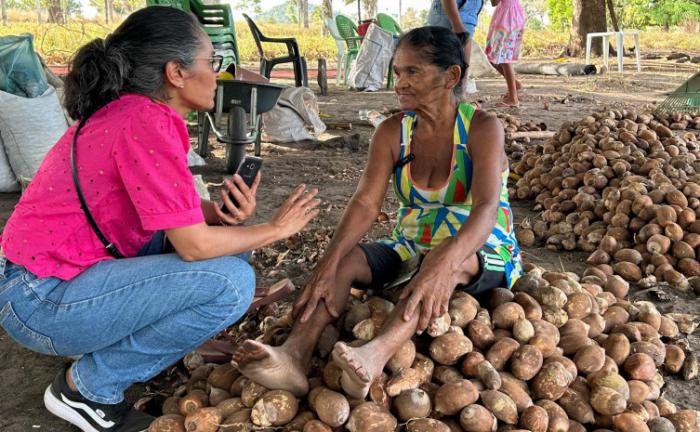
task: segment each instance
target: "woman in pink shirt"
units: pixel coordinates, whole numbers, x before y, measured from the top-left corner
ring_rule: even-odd
[[[0,264],[0,324],[11,337],[32,350],[52,355],[81,357],[63,368],[43,396],[48,410],[85,431],[145,431],[152,418],[129,407],[123,402],[123,391],[136,381],[145,381],[239,319],[252,301],[256,277],[244,253],[297,233],[318,214],[316,192],[299,185],[268,223],[248,226],[239,225],[253,214],[259,177],[249,189],[239,176],[227,182],[221,196],[230,213],[223,213],[214,202],[199,199],[186,163],[189,139],[183,117],[193,110],[209,110],[213,108],[217,74],[222,59],[214,54],[212,44],[192,16],[175,8],[149,7],[134,13],[106,39],[96,39],[78,50],[66,80],[66,107],[71,116],[79,120],[52,148],[3,229]],[[75,168],[86,206],[105,242],[100,239],[81,206],[72,174],[72,143],[75,147]],[[175,253],[162,253],[164,233],[174,247]],[[236,197],[237,207],[228,197],[228,191]]]

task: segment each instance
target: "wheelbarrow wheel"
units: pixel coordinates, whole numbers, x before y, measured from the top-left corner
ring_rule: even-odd
[[[244,158],[246,154],[246,146],[243,144],[226,144],[226,169],[227,173],[232,174],[236,171],[241,162]]]
[[[197,112],[198,128],[198,153],[201,157],[206,158],[208,151],[208,140],[210,129],[210,125],[206,117],[204,112]]]
[[[235,105],[230,108],[228,119],[227,132],[229,137],[236,142],[228,143],[226,147],[226,171],[231,174],[235,172],[238,167],[245,156],[246,150],[246,146],[245,142],[247,137],[246,127],[247,128],[246,114],[243,107]]]

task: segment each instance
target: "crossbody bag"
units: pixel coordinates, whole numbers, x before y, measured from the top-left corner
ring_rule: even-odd
[[[80,122],[75,132],[71,145],[71,166],[73,182],[83,211],[88,220],[89,224],[110,255],[117,259],[125,258],[124,257],[115,245],[107,239],[107,238],[99,228],[88,207],[80,185],[76,164],[76,142],[79,134],[86,122],[86,118],[80,121]]]

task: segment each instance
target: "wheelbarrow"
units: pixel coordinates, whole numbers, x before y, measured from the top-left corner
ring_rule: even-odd
[[[199,145],[198,152],[202,157],[206,157],[208,149],[208,139],[210,131],[213,131],[219,142],[225,144],[226,148],[225,162],[227,173],[234,173],[245,156],[247,144],[255,143],[255,155],[259,156],[261,151],[260,144],[261,115],[275,106],[285,86],[263,82],[240,80],[217,80],[217,89],[215,99],[215,106],[212,112],[198,112],[198,139]],[[227,120],[226,125],[222,126],[225,117]]]

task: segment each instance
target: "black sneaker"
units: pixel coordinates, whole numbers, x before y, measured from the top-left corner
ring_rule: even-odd
[[[78,392],[73,391],[69,388],[65,378],[67,369],[70,365],[65,365],[57,375],[52,384],[48,386],[44,394],[44,403],[48,411],[76,426],[83,432],[146,432],[154,417],[132,408],[125,402],[113,405],[96,403],[85,398]]]

